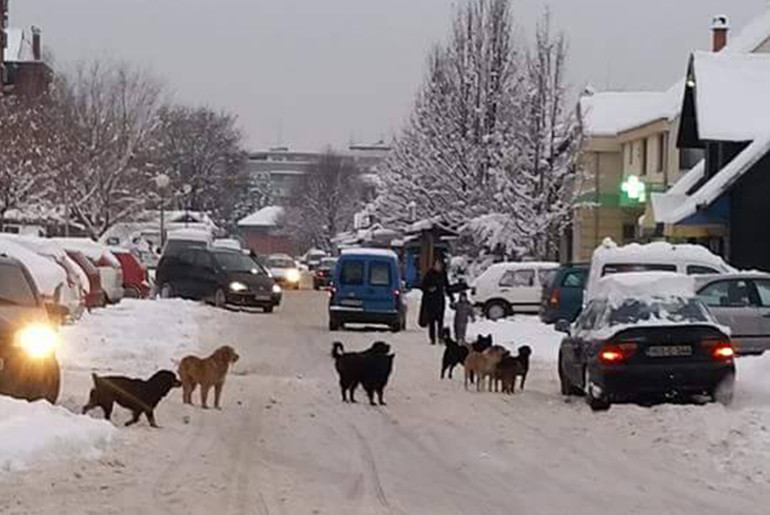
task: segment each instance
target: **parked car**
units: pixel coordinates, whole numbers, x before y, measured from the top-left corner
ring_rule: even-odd
[[[300,261],[307,266],[309,271],[314,271],[320,264],[322,259],[328,255],[325,251],[318,249],[310,249],[302,257]]]
[[[61,304],[63,291],[67,282],[67,275],[66,270],[49,258],[44,257],[8,238],[0,238],[0,253],[18,260],[23,263],[35,283],[38,294],[45,304]]]
[[[19,260],[0,252],[0,362],[2,369],[0,376],[0,394],[31,401],[45,399],[54,404],[58,398],[60,389],[60,368],[56,356],[56,349],[59,340],[58,333],[51,319],[62,318],[64,314],[60,306],[52,305],[45,305],[32,276],[27,267]]]
[[[631,401],[646,397],[667,398],[673,395],[683,396],[706,395],[723,402],[730,402],[735,374],[734,351],[730,338],[695,294],[693,278],[665,271],[612,275],[599,281],[593,297],[572,326],[564,320],[557,321],[556,328],[567,334],[560,346],[558,368],[562,394],[583,394],[593,410],[608,409],[613,402]]]
[[[188,247],[170,255],[164,255],[160,261],[156,273],[156,281],[162,298],[179,297],[208,301],[219,307],[230,305],[261,308],[266,312],[271,312],[281,303],[282,291],[262,266],[249,256],[237,251],[225,249],[211,249]]]
[[[329,287],[331,284],[334,271],[337,262],[337,258],[331,257],[324,257],[320,262],[313,275],[313,285],[316,290],[323,288]]]
[[[52,238],[66,250],[78,251],[87,257],[97,268],[99,272],[101,281],[101,287],[104,292],[107,303],[116,304],[120,302],[124,295],[122,271],[119,261],[109,249],[108,247],[87,238]]]
[[[594,251],[584,298],[584,304],[591,299],[600,280],[607,275],[633,272],[656,271],[674,272],[687,275],[720,274],[733,271],[722,258],[710,252],[707,248],[700,245],[684,244],[672,244],[665,242],[655,242],[643,245],[635,243],[623,246],[618,246],[609,239]]]
[[[406,307],[402,293],[402,282],[397,255],[388,249],[362,249],[348,249],[343,251],[334,270],[329,307],[329,329],[333,331],[342,328],[347,323],[366,323],[388,325],[394,333],[406,328]]]
[[[737,273],[695,277],[698,296],[706,305],[717,321],[731,329],[731,336],[737,355],[760,355],[770,349],[770,274],[757,272],[753,273]]]
[[[200,230],[200,229],[191,228],[189,229],[179,229],[168,232],[164,248],[162,250],[162,255],[177,253],[180,250],[188,247],[205,248],[211,247],[213,243],[213,237],[210,232]]]
[[[106,295],[101,285],[101,275],[96,267],[83,253],[72,250],[66,250],[67,254],[72,260],[83,272],[87,278],[89,286],[85,299],[85,305],[87,309],[91,309],[103,307],[107,304]]]
[[[540,308],[543,286],[547,284],[550,277],[559,267],[559,263],[541,262],[508,262],[491,265],[471,284],[471,294],[473,303],[481,308],[485,316],[492,320],[497,320],[516,313],[538,313]]]
[[[543,288],[541,301],[540,318],[545,324],[552,324],[561,319],[573,322],[582,309],[585,284],[588,276],[589,264],[568,264],[559,267],[548,282]]]
[[[137,258],[128,250],[118,248],[110,249],[120,263],[123,280],[124,296],[131,298],[148,298],[151,292],[150,280],[147,271]]]
[[[298,266],[295,260],[286,254],[274,254],[269,256],[269,269],[272,276],[278,284],[285,288],[298,289],[300,284],[301,274]]]

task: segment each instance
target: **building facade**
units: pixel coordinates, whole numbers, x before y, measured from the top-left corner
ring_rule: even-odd
[[[29,32],[9,26],[9,0],[0,0],[0,94],[12,94],[26,96],[39,96],[48,90],[53,77],[52,71],[42,58],[42,40],[40,28],[32,27]]]

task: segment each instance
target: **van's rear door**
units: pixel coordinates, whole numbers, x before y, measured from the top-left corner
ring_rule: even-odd
[[[366,280],[367,284],[365,291],[365,305],[367,311],[386,312],[395,310],[395,289],[396,280],[393,262],[389,260],[373,259],[367,262]]]
[[[334,302],[337,305],[348,308],[352,308],[363,309],[364,305],[366,269],[366,264],[365,260],[360,258],[359,257],[343,257],[338,264],[337,279],[335,286],[336,290]]]

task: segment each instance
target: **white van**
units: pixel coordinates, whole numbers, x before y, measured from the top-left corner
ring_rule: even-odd
[[[539,312],[543,288],[559,266],[559,263],[545,262],[507,262],[492,265],[474,281],[471,287],[472,302],[482,308],[486,317],[495,320],[500,319],[515,313],[531,313],[535,314]]]
[[[608,275],[620,273],[656,271],[673,272],[688,275],[719,274],[731,272],[732,268],[726,264],[722,258],[710,252],[706,247],[690,244],[672,244],[665,242],[655,242],[647,244],[631,244],[619,247],[612,239],[607,239],[594,251],[583,301],[584,306],[594,296],[601,278]]]

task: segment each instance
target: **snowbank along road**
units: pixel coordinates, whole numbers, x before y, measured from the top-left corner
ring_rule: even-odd
[[[578,399],[567,404],[559,394],[554,362],[559,336],[530,317],[498,323],[482,322],[470,330],[493,331],[510,348],[529,343],[535,351],[526,390],[511,397],[463,390],[461,370],[453,380],[438,380],[442,348],[428,346],[424,332],[414,327],[401,334],[355,331],[330,334],[326,329],[326,296],[318,292],[288,292],[284,306],[274,315],[233,313],[185,303],[129,303],[86,321],[98,353],[73,347],[65,359],[63,406],[76,412],[85,401],[90,384],[89,367],[149,376],[156,366],[167,366],[171,357],[167,351],[148,352],[147,341],[154,334],[171,340],[166,343],[181,354],[194,350],[202,355],[225,343],[235,346],[241,356],[224,388],[222,412],[183,405],[178,389],[161,403],[155,414],[161,429],[151,429],[144,420],[134,428],[118,428],[99,454],[57,459],[56,452],[28,463],[24,469],[0,471],[0,513],[343,514],[598,514],[602,513],[673,514],[767,514],[770,498],[770,391],[765,386],[768,359],[741,362],[735,406],[614,406],[609,413],[594,414]],[[363,348],[378,338],[391,342],[397,355],[384,407],[342,404],[330,352],[332,340],[341,339],[348,350]],[[176,330],[152,325],[170,323],[169,308],[183,321]],[[116,407],[115,426],[128,420],[128,412]],[[133,345],[145,361],[125,355]],[[134,337],[124,335],[136,313]],[[111,363],[109,347],[117,354]]]

